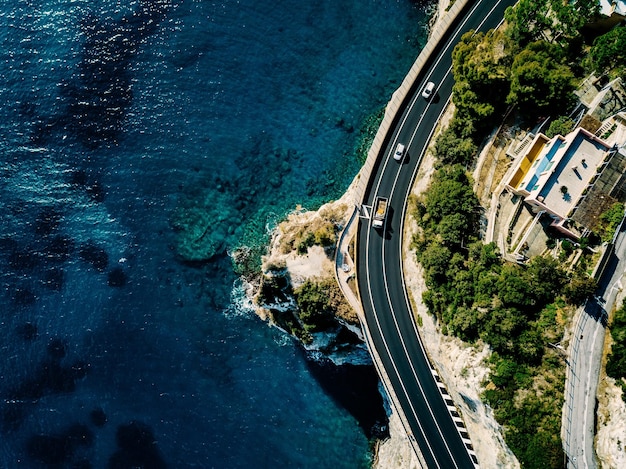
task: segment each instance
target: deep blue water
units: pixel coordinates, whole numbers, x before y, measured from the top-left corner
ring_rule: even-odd
[[[159,0],[1,0],[0,5],[0,283],[0,467],[46,467],[357,468],[369,465],[368,441],[361,425],[331,387],[320,364],[311,362],[297,345],[244,308],[227,250],[265,241],[266,229],[297,204],[312,208],[341,194],[359,169],[352,151],[361,121],[389,99],[424,43],[424,7],[408,0],[322,0],[314,2],[287,0]],[[181,263],[181,238],[202,229],[209,262]],[[180,230],[181,216],[192,228]]]

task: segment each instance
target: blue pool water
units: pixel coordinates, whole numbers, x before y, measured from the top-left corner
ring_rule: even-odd
[[[312,208],[341,194],[359,169],[353,151],[361,122],[390,98],[425,41],[423,4],[406,0],[324,0],[312,2],[253,0],[4,0],[0,9],[0,214],[0,353],[0,467],[355,468],[369,465],[367,426],[344,402],[361,400],[360,411],[369,405],[364,393],[341,399],[355,390],[311,358],[281,332],[266,326],[244,307],[227,250],[266,241],[267,228],[297,204]],[[191,252],[180,241],[200,229],[204,261],[181,262]]]

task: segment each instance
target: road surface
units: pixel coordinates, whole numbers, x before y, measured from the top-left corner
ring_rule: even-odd
[[[405,289],[401,262],[403,221],[407,197],[418,169],[421,158],[433,130],[450,96],[453,82],[450,71],[452,50],[462,34],[471,29],[486,31],[497,26],[502,19],[506,7],[513,4],[512,0],[500,1],[478,1],[468,7],[454,29],[440,42],[438,51],[423,72],[421,79],[405,103],[404,111],[387,137],[377,170],[373,172],[363,204],[371,206],[377,195],[389,198],[390,209],[385,230],[372,230],[371,220],[361,219],[358,234],[357,273],[360,292],[366,319],[368,341],[380,358],[385,382],[392,387],[395,405],[400,406],[409,426],[408,433],[412,443],[428,468],[473,468],[477,463],[474,455],[470,456],[468,434],[457,426],[433,376],[418,334]],[[436,84],[435,96],[427,102],[420,96],[422,87],[430,80]],[[407,145],[407,154],[403,162],[399,163],[392,158],[398,141]]]
[[[595,297],[587,302],[580,314],[567,354],[568,372],[565,387],[565,399],[563,424],[564,442],[568,468],[579,469],[596,469],[598,465],[594,449],[596,398],[606,327],[609,313],[615,308],[622,306],[616,303],[617,294],[622,288],[623,276],[626,271],[626,227],[623,223],[616,235],[611,254],[599,280]]]

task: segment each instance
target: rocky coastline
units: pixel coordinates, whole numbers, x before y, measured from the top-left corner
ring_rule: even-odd
[[[261,272],[246,278],[247,296],[256,314],[262,319],[297,340],[306,356],[309,367],[323,387],[354,416],[368,438],[374,441],[388,437],[388,419],[376,372],[369,352],[364,342],[357,315],[342,294],[334,274],[335,248],[337,237],[350,216],[353,206],[347,202],[350,196],[350,190],[339,200],[325,204],[318,211],[306,211],[298,206],[273,232],[266,255],[262,257]],[[236,263],[238,253],[232,253]]]

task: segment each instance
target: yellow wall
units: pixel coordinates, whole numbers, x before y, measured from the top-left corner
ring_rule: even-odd
[[[518,189],[518,185],[523,181],[536,159],[541,153],[545,145],[550,140],[545,136],[540,133],[532,146],[523,158],[519,161],[517,169],[509,182],[509,186],[514,189]]]

